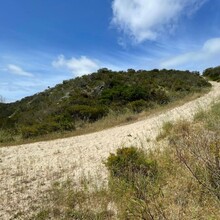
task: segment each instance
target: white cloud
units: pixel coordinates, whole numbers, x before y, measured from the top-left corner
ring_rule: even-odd
[[[33,77],[33,74],[24,70],[20,67],[16,65],[10,64],[9,64],[6,69],[6,71],[7,71],[11,73],[16,75],[29,77]]]
[[[208,40],[207,40],[199,50],[195,51],[193,51],[170,58],[162,62],[161,65],[162,68],[172,68],[177,67],[181,65],[186,64],[200,62],[208,62],[220,56],[220,38],[213,38]]]
[[[63,67],[69,69],[74,75],[79,76],[80,76],[84,74],[88,74],[93,72],[99,69],[100,67],[98,63],[98,62],[88,58],[85,56],[81,56],[81,57],[77,59],[77,58],[66,59],[63,55],[60,55],[56,60],[52,62],[52,65],[57,68]]]
[[[112,7],[113,12],[113,16],[112,23],[118,27],[121,31],[127,34],[137,42],[139,43],[145,40],[155,40],[161,34],[165,32],[171,32],[175,27],[179,18],[184,15],[190,15],[200,8],[207,0],[113,0]]]

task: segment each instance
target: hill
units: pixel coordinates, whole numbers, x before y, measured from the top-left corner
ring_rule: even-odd
[[[141,70],[137,71],[130,69],[126,72],[122,71],[116,72],[103,68],[94,73],[73,79],[64,81],[53,88],[49,88],[45,91],[23,99],[14,103],[4,104],[0,103],[0,120],[1,132],[13,134],[13,136],[19,135],[23,138],[29,138],[54,132],[69,131],[77,129],[79,122],[84,123],[92,123],[106,116],[111,112],[116,112],[122,114],[128,110],[137,113],[147,109],[153,108],[158,105],[165,105],[183,97],[191,93],[198,92],[205,88],[212,86],[196,72],[169,70],[156,70],[149,71]],[[12,135],[8,140],[13,140]]]

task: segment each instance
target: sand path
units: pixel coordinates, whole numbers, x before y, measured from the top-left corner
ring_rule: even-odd
[[[160,130],[162,124],[166,121],[175,121],[179,119],[192,119],[193,115],[200,109],[206,109],[214,101],[220,101],[220,83],[213,83],[213,88],[209,93],[195,100],[158,115],[149,117],[143,120],[127,125],[116,127],[98,132],[81,136],[36,143],[18,146],[0,148],[0,219],[9,219],[15,215],[18,211],[31,212],[30,210],[34,208],[37,201],[42,195],[42,193],[50,187],[51,182],[64,179],[68,177],[78,178],[83,173],[86,175],[96,176],[96,181],[106,180],[107,176],[107,172],[102,162],[108,157],[110,152],[115,152],[117,148],[124,146],[128,146],[132,145],[136,146],[151,147],[155,138]]]

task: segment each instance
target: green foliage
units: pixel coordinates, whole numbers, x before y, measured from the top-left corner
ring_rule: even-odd
[[[142,100],[138,100],[131,102],[128,103],[128,108],[132,110],[133,112],[138,113],[142,112],[143,110],[149,108],[153,106],[152,102],[147,102],[141,99]]]
[[[57,131],[59,127],[58,124],[54,123],[47,124],[43,123],[42,124],[38,124],[30,126],[24,127],[21,129],[21,131],[23,138],[29,138],[36,137],[42,135],[42,136],[47,134],[53,132]]]
[[[134,182],[137,175],[140,175],[146,177],[155,178],[157,175],[157,165],[156,161],[148,159],[143,151],[137,149],[133,147],[129,147],[131,148],[126,148],[118,149],[116,154],[111,154],[108,158],[106,163],[105,164],[110,172],[112,177],[114,177],[119,178],[132,183]]]
[[[9,142],[10,142],[14,141],[14,136],[12,132],[5,130],[0,130],[0,143]]]
[[[74,105],[69,107],[68,107],[67,111],[72,117],[73,118],[77,118],[82,120],[87,121],[87,120],[92,122],[97,120],[101,118],[107,114],[107,108],[105,108],[101,106],[96,106],[92,107],[87,105]]]
[[[210,79],[211,80],[215,81],[220,82],[220,66],[214,68],[210,68],[206,69],[203,73],[203,77],[204,76]]]
[[[57,115],[59,116],[53,118],[53,120],[50,120],[49,118],[44,122],[38,123],[31,125],[22,127],[21,130],[22,137],[26,139],[29,138],[31,138],[39,136],[43,136],[47,134],[59,131],[67,131],[74,130],[75,128],[75,126],[73,122],[69,121],[62,116]],[[54,120],[56,121],[53,121]]]
[[[77,124],[92,123],[104,117],[110,112],[122,113],[128,110],[138,113],[157,105],[164,105],[170,102],[183,97],[191,93],[200,91],[204,88],[210,87],[210,84],[196,73],[191,73],[188,71],[166,70],[154,70],[150,71],[140,70],[137,71],[130,69],[126,72],[122,71],[116,72],[103,68],[94,73],[73,79],[63,81],[63,83],[39,93],[16,102],[8,104],[4,103],[0,103],[0,128],[19,135],[23,134],[23,138],[27,138],[39,136],[50,133],[64,131],[69,131],[77,129]]]

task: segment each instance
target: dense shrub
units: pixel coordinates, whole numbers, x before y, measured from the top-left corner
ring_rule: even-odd
[[[26,139],[27,138],[31,138],[39,136],[43,136],[54,132],[60,131],[64,131],[69,130],[67,131],[74,130],[75,128],[75,126],[73,122],[67,122],[63,121],[59,123],[60,122],[50,121],[46,121],[41,123],[40,123],[29,126],[25,126],[21,128],[22,137]]]
[[[152,178],[156,177],[157,173],[157,162],[146,157],[145,153],[141,150],[137,149],[133,147],[129,147],[131,148],[126,148],[118,149],[116,154],[111,154],[108,158],[106,163],[105,163],[112,177],[115,178],[113,177],[119,178],[132,183],[135,181],[135,177],[138,175],[142,175],[143,176]]]
[[[130,108],[133,112],[138,113],[139,113],[148,107],[152,107],[152,103],[151,102],[147,102],[141,99],[142,100],[139,100],[131,102],[128,104],[128,108]]]
[[[30,127],[30,126],[28,127],[22,127],[21,129],[22,137],[26,139],[26,138],[30,138],[38,136],[40,134],[37,127],[32,127],[34,126]]]
[[[68,108],[68,113],[74,118],[76,118],[87,121],[95,121],[101,118],[107,114],[107,109],[103,107],[99,106],[91,107],[92,106],[82,105],[73,105]]]
[[[204,76],[214,81],[216,81],[220,82],[220,66],[214,68],[210,68],[206,69],[203,73],[203,77]]]
[[[71,115],[65,114],[58,114],[53,116],[47,120],[47,123],[50,123],[50,121],[54,121],[57,125],[59,129],[57,130],[67,131],[71,131],[75,129],[75,121],[69,116]]]
[[[9,142],[10,142],[14,141],[14,136],[12,132],[5,130],[0,130],[0,143]]]

